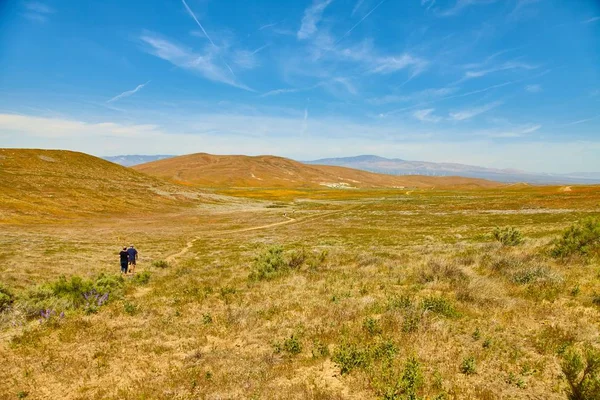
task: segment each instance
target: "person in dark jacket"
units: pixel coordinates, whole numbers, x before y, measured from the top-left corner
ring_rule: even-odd
[[[123,247],[119,254],[120,256],[121,274],[127,274],[128,270],[129,254],[127,250],[127,247]]]
[[[130,274],[135,272],[136,263],[138,258],[138,253],[133,244],[132,243],[127,251],[128,252],[129,270]]]

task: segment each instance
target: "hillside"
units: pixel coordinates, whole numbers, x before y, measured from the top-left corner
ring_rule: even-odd
[[[175,182],[206,187],[295,187],[316,188],[320,187],[345,188],[385,188],[400,187],[439,188],[462,187],[496,187],[501,184],[490,181],[458,177],[394,176],[374,173],[336,166],[308,165],[288,159],[274,156],[225,156],[200,153],[160,160],[132,167],[135,170]]]
[[[209,201],[209,197],[194,189],[183,188],[86,154],[68,151],[54,150],[0,149],[0,222],[4,222],[54,218],[68,218],[95,214],[112,215],[125,212],[132,215],[153,211],[174,209],[192,205],[202,201]]]

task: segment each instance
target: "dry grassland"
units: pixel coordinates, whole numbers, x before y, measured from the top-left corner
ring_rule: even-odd
[[[548,255],[554,239],[575,221],[600,214],[600,187],[573,187],[569,193],[554,187],[526,187],[462,191],[237,189],[219,192],[241,198],[237,205],[215,204],[135,217],[87,218],[68,224],[5,224],[0,227],[0,270],[2,284],[14,294],[14,301],[0,316],[0,399],[567,399],[567,382],[561,366],[569,353],[599,347],[600,263],[596,256],[559,260]],[[70,291],[50,294],[39,285],[51,285],[61,277],[77,275],[111,291],[108,301],[98,306],[68,297]],[[132,241],[142,254],[136,278],[118,279],[118,249]],[[526,241],[518,246],[503,246],[491,237],[494,227],[512,226],[521,231]],[[40,306],[53,307],[48,319],[32,312]],[[152,262],[169,260],[166,269]],[[95,278],[108,273],[101,286]]]

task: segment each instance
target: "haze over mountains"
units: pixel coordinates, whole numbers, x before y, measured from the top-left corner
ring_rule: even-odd
[[[507,183],[524,182],[536,184],[591,184],[600,183],[600,172],[578,172],[566,174],[553,174],[533,173],[512,169],[497,169],[454,163],[437,163],[421,161],[409,161],[396,158],[392,159],[371,155],[361,155],[361,156],[337,158],[328,158],[301,162],[305,164],[316,165],[341,166],[365,171],[395,175],[451,176],[457,176],[484,179]],[[175,157],[171,155],[122,155],[124,156],[105,157],[105,159],[125,166],[133,166],[149,162]]]
[[[310,165],[282,157],[269,156],[215,155],[200,153],[154,161],[132,167],[139,172],[166,179],[176,183],[206,187],[273,187],[296,188],[392,188],[415,187],[421,188],[492,187],[501,186],[496,182],[479,179],[456,177],[398,176],[370,172],[338,166]]]

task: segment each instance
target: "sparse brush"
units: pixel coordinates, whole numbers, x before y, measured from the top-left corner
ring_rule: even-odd
[[[7,309],[13,304],[15,297],[13,293],[6,287],[1,284],[0,285],[0,312],[1,312]]]
[[[454,306],[449,300],[443,297],[430,296],[423,299],[421,305],[421,306],[424,311],[428,311],[447,317],[456,317],[459,315]]]
[[[460,369],[461,373],[465,374],[466,375],[471,375],[476,373],[476,362],[474,357],[473,356],[469,356],[469,357],[464,358],[461,364]]]
[[[505,227],[501,228],[497,226],[493,231],[493,235],[494,239],[500,243],[505,246],[516,246],[522,244],[524,240],[522,233],[517,229],[513,227]]]
[[[276,353],[284,352],[290,355],[296,355],[302,353],[302,344],[299,338],[296,334],[292,334],[289,338],[285,339],[283,342],[279,342],[274,344],[274,349]]]
[[[561,366],[564,376],[568,384],[567,393],[568,400],[600,400],[600,351],[596,350],[591,347],[584,348],[583,354],[575,349],[571,349],[564,354]]]
[[[148,271],[143,271],[139,273],[134,275],[132,279],[132,282],[136,284],[143,285],[148,284],[150,280],[152,274]]]
[[[559,239],[555,240],[550,253],[554,258],[566,258],[574,256],[580,256],[585,257],[600,254],[600,219],[596,218],[587,218],[573,225],[566,230]]]
[[[167,261],[163,260],[156,260],[158,261],[153,261],[150,265],[154,268],[166,269],[170,267],[170,265]]]
[[[279,246],[272,246],[256,258],[251,271],[249,278],[254,281],[263,280],[269,280],[282,275],[289,271],[289,266],[283,255],[283,249]]]

